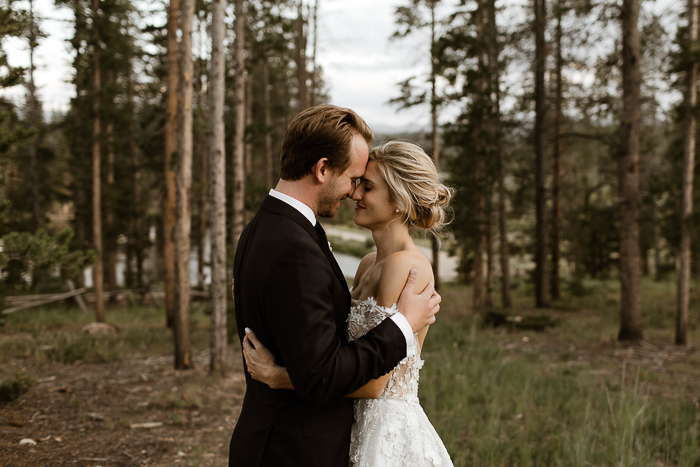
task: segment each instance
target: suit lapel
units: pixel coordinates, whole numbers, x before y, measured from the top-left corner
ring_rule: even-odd
[[[350,295],[345,278],[335,258],[329,248],[327,239],[321,238],[319,234],[306,217],[294,208],[286,203],[267,194],[261,205],[261,209],[276,213],[288,217],[304,228],[312,237],[326,257],[334,272],[336,277],[342,284],[342,289],[346,294],[349,301]]]

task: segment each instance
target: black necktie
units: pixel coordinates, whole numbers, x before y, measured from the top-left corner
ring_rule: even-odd
[[[314,227],[319,237],[319,241],[322,246],[326,250],[328,246],[328,242],[325,231],[321,225],[317,220],[315,227]]]

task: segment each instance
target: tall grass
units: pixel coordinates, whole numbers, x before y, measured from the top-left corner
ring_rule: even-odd
[[[482,329],[479,318],[466,310],[465,292],[460,288],[448,287],[443,290],[443,315],[430,330],[422,353],[426,363],[421,373],[419,396],[422,404],[457,466],[700,466],[700,408],[686,397],[684,390],[669,383],[662,396],[647,394],[650,384],[641,384],[654,376],[639,366],[609,361],[605,363],[612,371],[597,374],[592,368],[553,363],[551,356],[536,350],[510,352],[503,343],[519,341],[523,334],[507,334],[505,330]],[[613,352],[616,344],[609,339],[617,332],[617,288],[615,283],[586,284],[594,293],[568,303],[572,311],[577,310],[569,319],[563,318],[561,327],[547,332],[574,343],[607,341]],[[651,284],[645,290],[646,330],[670,338],[674,315],[667,310],[672,301],[663,285]],[[515,313],[541,312],[523,308],[525,297],[517,296]]]

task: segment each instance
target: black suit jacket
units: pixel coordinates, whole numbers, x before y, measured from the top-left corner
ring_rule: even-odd
[[[268,195],[257,214],[243,232],[237,248],[234,265],[236,323],[242,341],[245,327],[251,328],[280,364],[286,367],[296,390],[274,390],[255,380],[245,371],[247,388],[241,413],[231,439],[229,466],[347,466],[353,411],[352,399],[344,397],[369,381],[390,371],[406,354],[405,338],[393,321],[386,320],[365,336],[349,344],[346,335],[346,321],[350,308],[350,295],[343,274],[329,250],[326,242],[304,216],[288,204]]]

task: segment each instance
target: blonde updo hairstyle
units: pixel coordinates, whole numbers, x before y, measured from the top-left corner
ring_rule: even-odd
[[[405,141],[388,141],[372,149],[369,154],[369,161],[375,162],[389,189],[390,199],[402,217],[403,221],[409,225],[428,230],[435,234],[446,224],[446,211],[454,190],[440,183],[436,168],[432,160],[421,147],[413,143]]]

